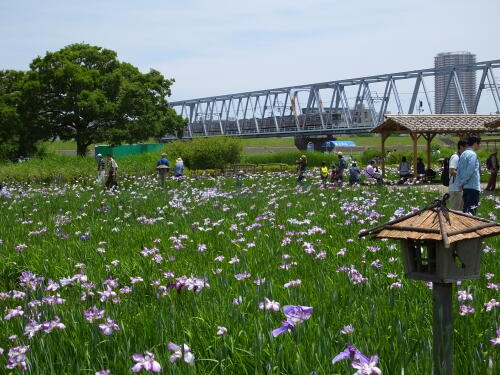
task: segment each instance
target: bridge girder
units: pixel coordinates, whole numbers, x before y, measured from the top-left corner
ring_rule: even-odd
[[[439,75],[446,77],[446,88],[443,101],[433,112],[441,113],[450,90],[456,92],[463,113],[476,113],[481,95],[487,84],[491,92],[496,110],[500,114],[500,90],[495,79],[494,69],[500,68],[500,59],[483,62],[386,74],[318,83],[277,88],[171,102],[170,106],[189,121],[183,137],[227,135],[247,137],[260,137],[329,134],[360,133],[367,132],[382,122],[390,101],[394,101],[395,107],[400,114],[413,114],[420,94],[427,105],[429,113],[433,113],[430,94],[426,86],[425,79]],[[479,85],[475,91],[474,104],[468,108],[458,74],[470,71],[481,73]],[[413,87],[408,108],[406,112],[396,84],[409,80]],[[357,88],[353,104],[350,104],[346,91],[350,87]],[[373,86],[378,84],[383,85],[384,91],[382,96],[374,95]],[[324,98],[329,98],[329,107],[325,107]]]

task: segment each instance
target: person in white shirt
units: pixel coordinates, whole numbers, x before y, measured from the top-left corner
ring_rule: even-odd
[[[370,164],[363,170],[363,174],[368,178],[370,178],[374,179],[380,184],[383,182],[382,177],[376,170],[375,167],[375,162],[376,161],[372,160],[368,163]]]
[[[449,200],[449,208],[458,211],[462,211],[463,207],[463,192],[460,186],[455,183],[456,177],[458,170],[458,165],[460,156],[464,151],[467,145],[465,141],[460,140],[457,145],[458,151],[451,156],[449,162],[449,180],[448,193],[450,197]]]
[[[111,189],[115,187],[117,185],[116,180],[116,178],[118,166],[115,160],[113,159],[111,154],[107,154],[108,166],[109,167],[108,176],[107,180],[105,184],[107,188],[107,189]]]

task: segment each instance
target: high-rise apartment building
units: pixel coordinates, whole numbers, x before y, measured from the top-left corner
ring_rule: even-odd
[[[457,114],[464,113],[457,90],[453,82],[450,83],[446,97],[444,101],[446,89],[449,78],[449,74],[444,74],[437,74],[435,77],[435,113],[452,114]],[[476,72],[472,70],[470,71],[463,71],[457,72],[458,79],[468,112],[472,113],[476,91]],[[476,56],[469,52],[448,52],[446,53],[439,53],[435,58],[435,68],[466,64],[471,64],[476,62]]]

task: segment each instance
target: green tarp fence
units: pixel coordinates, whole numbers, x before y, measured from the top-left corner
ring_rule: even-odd
[[[97,154],[101,154],[105,157],[107,154],[111,154],[115,158],[117,158],[144,153],[158,152],[162,150],[164,144],[138,144],[136,145],[128,145],[112,146],[100,145],[95,147],[95,157]]]

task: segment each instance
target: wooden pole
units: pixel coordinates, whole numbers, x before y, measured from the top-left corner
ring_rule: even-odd
[[[428,133],[423,135],[426,140],[427,144],[427,169],[430,169],[431,167],[432,162],[431,157],[431,143],[435,136],[435,134]]]
[[[417,158],[418,154],[417,145],[418,138],[416,133],[410,133],[413,143],[413,170],[414,176],[416,179],[417,175]]]
[[[453,337],[452,314],[452,283],[435,283],[433,285],[433,359],[434,375],[453,375]]]
[[[381,136],[381,145],[382,163],[382,178],[385,178],[385,161],[386,155],[385,146],[385,142],[389,135],[390,134],[384,133],[382,133]]]

